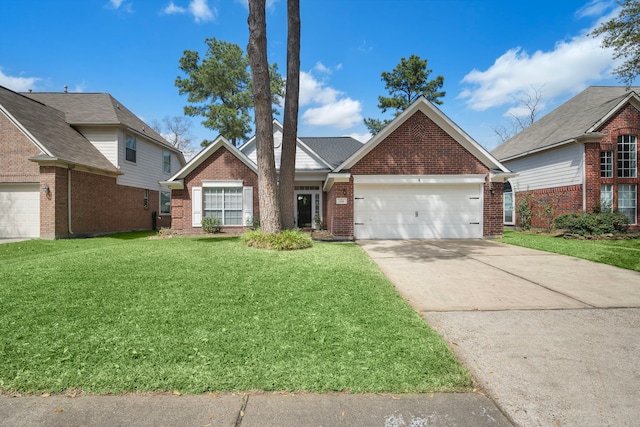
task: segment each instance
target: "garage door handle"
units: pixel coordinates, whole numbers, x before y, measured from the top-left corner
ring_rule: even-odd
[[[353,224],[355,225],[364,225],[364,223],[360,223],[356,222],[356,223]]]
[[[356,197],[353,199],[358,200],[364,200],[364,197]]]
[[[471,222],[468,224],[478,225],[481,223],[479,222]]]
[[[478,200],[481,198],[479,197],[471,197],[469,199],[474,200]]]

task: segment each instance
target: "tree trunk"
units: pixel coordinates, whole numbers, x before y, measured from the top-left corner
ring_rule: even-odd
[[[277,182],[274,153],[273,132],[269,67],[267,59],[267,50],[265,0],[249,0],[249,42],[247,48],[253,80],[253,91],[255,118],[259,200],[260,208],[260,222],[262,230],[266,233],[278,233],[281,229],[281,221],[277,193]]]
[[[299,0],[288,0],[287,5],[288,28],[287,51],[286,93],[285,97],[282,152],[280,169],[279,202],[282,224],[282,229],[291,229],[295,227],[294,210],[294,189],[296,148],[299,102],[300,49],[300,17]]]

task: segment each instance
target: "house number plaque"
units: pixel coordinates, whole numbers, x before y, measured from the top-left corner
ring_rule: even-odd
[[[338,197],[337,199],[336,197],[336,204],[339,205],[346,205],[347,203],[347,198],[342,197]]]

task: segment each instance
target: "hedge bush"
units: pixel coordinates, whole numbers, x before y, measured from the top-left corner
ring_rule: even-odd
[[[619,212],[605,212],[603,213],[589,213],[577,214],[573,213],[560,215],[554,219],[554,226],[558,229],[564,229],[573,234],[586,235],[591,235],[615,233],[623,233],[628,231],[628,218]]]
[[[279,233],[264,233],[259,228],[248,232],[243,235],[246,245],[263,249],[286,250],[292,250],[303,249],[311,247],[313,243],[311,237],[298,229],[294,230],[284,230]]]
[[[202,226],[203,232],[208,233],[221,233],[222,224],[220,218],[216,217],[204,217],[202,220]]]

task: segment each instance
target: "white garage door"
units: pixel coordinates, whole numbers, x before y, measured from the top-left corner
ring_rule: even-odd
[[[354,217],[354,236],[359,239],[435,239],[458,238],[482,238],[482,213],[481,184],[459,184],[360,184],[355,186]]]
[[[40,203],[39,184],[0,184],[0,238],[26,238],[39,237],[40,231]]]

